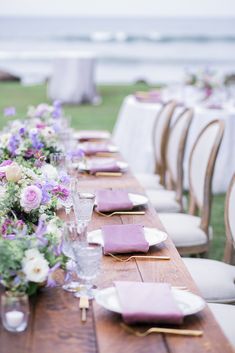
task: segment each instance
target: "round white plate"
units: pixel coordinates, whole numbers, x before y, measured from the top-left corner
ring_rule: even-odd
[[[106,148],[107,150],[107,152],[114,153],[119,151],[118,147],[114,145],[110,145],[112,144],[105,146],[105,150]],[[86,148],[86,143],[84,143],[82,144],[77,145],[80,146],[78,147],[82,149],[84,146],[84,144]],[[95,153],[103,153],[103,152],[105,153],[106,151],[100,151]]]
[[[137,194],[129,193],[128,192],[128,196],[133,205],[133,207],[142,206],[147,204],[148,202],[148,198],[146,196]],[[95,199],[95,206],[97,205],[97,201]]]
[[[144,228],[144,235],[146,240],[149,244],[149,246],[153,246],[158,244],[166,240],[167,238],[167,234],[154,228]],[[102,233],[101,229],[98,229],[88,233],[88,242],[91,243],[96,243],[101,245],[104,246],[103,236]]]
[[[184,316],[195,314],[204,309],[205,305],[205,301],[200,297],[190,292],[172,288],[172,293],[178,305]],[[122,310],[120,304],[117,291],[115,287],[108,287],[108,288],[101,290],[96,293],[95,298],[98,304],[110,311],[122,314]]]
[[[117,164],[121,171],[121,172],[125,172],[128,168],[128,164],[125,162],[121,161],[117,161]],[[89,161],[88,163],[80,162],[79,161],[78,168],[82,171],[89,171],[90,167],[89,169]],[[111,163],[112,161],[111,159],[105,160]],[[99,160],[100,164],[102,162],[100,158]]]
[[[80,139],[92,140],[95,139],[95,140],[100,139],[109,139],[111,136],[110,132],[106,131],[87,130],[83,130],[75,133],[75,138]]]

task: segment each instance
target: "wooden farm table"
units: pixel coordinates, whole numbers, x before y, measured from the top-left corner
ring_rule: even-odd
[[[143,338],[136,337],[124,331],[120,325],[122,320],[120,315],[108,311],[94,302],[90,304],[86,323],[81,323],[78,300],[71,294],[64,291],[60,288],[52,289],[43,289],[34,300],[32,307],[29,325],[26,332],[19,334],[12,334],[0,327],[0,353],[119,353],[123,352],[132,353],[210,353],[226,353],[234,351],[223,334],[208,308],[198,314],[186,318],[182,328],[203,330],[203,337],[196,337],[176,336],[168,334],[153,334]],[[160,246],[151,248],[151,254],[168,255],[172,258],[168,261],[155,261],[147,260],[133,261],[125,263],[117,262],[110,257],[103,257],[102,266],[102,271],[97,282],[99,288],[111,287],[114,280],[152,281],[169,282],[175,286],[185,286],[194,293],[198,291],[170,238]],[[80,190],[94,190],[100,188],[124,188],[133,192],[140,193],[144,192],[131,174],[128,173],[120,177],[104,177],[84,176],[80,177]],[[149,205],[144,216],[115,216],[107,218],[94,214],[89,230],[98,229],[102,224],[140,223],[146,226],[163,228],[154,209]]]

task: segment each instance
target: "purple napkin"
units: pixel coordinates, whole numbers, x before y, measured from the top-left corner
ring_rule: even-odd
[[[98,211],[102,212],[106,212],[124,210],[129,210],[133,209],[133,205],[128,196],[128,192],[124,190],[108,190],[102,189],[104,190],[100,190],[96,191],[97,209]]]
[[[117,281],[115,284],[118,294],[118,296],[122,310],[122,315],[125,322],[129,324],[140,322],[155,323],[161,322],[162,323],[181,324],[183,321],[183,314],[179,308],[173,296],[170,284],[166,283],[153,283],[131,282]]]
[[[149,249],[149,244],[146,240],[144,234],[144,227],[141,225],[133,224],[121,225],[105,225],[101,227],[102,232],[104,241],[104,254],[113,253],[119,253],[142,252],[147,252]]]
[[[115,160],[106,160],[104,161],[100,160],[98,161],[91,161],[89,164],[89,170],[91,174],[95,174],[97,172],[120,172],[121,170],[121,169]]]
[[[222,110],[223,109],[222,105],[216,104],[209,104],[205,106],[207,107],[205,108],[217,110]]]
[[[91,155],[95,154],[99,152],[109,152],[109,146],[108,144],[98,143],[84,143],[81,147],[81,148],[84,152],[87,155]]]

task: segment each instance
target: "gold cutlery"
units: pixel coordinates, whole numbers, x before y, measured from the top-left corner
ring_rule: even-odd
[[[113,157],[113,154],[117,152],[116,151],[114,152],[99,152],[95,153],[95,156],[100,157]]]
[[[125,259],[119,258],[121,257],[116,256],[111,253],[108,253],[108,255],[109,255],[116,260],[122,262],[127,262],[133,259],[145,259],[162,260],[170,260],[170,257],[168,256],[158,256],[142,255],[134,255],[129,257]]]
[[[203,335],[203,331],[199,330],[195,330],[177,329],[165,328],[157,327],[153,327],[145,331],[140,332],[140,331],[135,330],[127,325],[123,323],[121,323],[122,328],[128,332],[138,337],[144,337],[152,333],[166,333],[178,335],[195,336],[201,336]]]
[[[116,211],[108,214],[98,211],[95,208],[95,212],[100,215],[106,217],[110,217],[114,215],[145,215],[145,211]]]
[[[79,307],[81,310],[81,315],[82,313],[81,320],[82,322],[86,322],[86,310],[90,309],[89,308],[89,301],[87,296],[83,296],[82,298],[81,296],[79,303]]]
[[[119,177],[123,175],[123,173],[119,172],[97,172],[96,171],[95,176],[106,176],[115,177]]]

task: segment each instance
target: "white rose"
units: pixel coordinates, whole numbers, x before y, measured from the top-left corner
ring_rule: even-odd
[[[44,258],[41,256],[37,256],[39,257],[35,257],[32,261],[31,259],[29,260],[25,259],[23,266],[23,271],[26,276],[26,280],[31,281],[36,283],[40,283],[44,282],[47,278],[49,272],[49,268],[48,261]]]
[[[37,248],[31,248],[33,249],[29,249],[25,251],[25,255],[23,261],[25,262],[29,261],[34,260],[40,257],[44,259],[43,254],[41,254]]]
[[[22,170],[20,166],[17,163],[13,162],[13,163],[7,166],[6,171],[6,179],[9,181],[18,182],[22,177]]]
[[[1,147],[7,147],[7,146],[9,142],[9,138],[10,140],[11,134],[9,133],[5,133],[1,135],[0,138],[0,143]]]
[[[42,174],[50,180],[54,180],[58,178],[58,173],[55,167],[49,164],[46,164],[42,166],[41,169]]]

